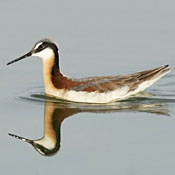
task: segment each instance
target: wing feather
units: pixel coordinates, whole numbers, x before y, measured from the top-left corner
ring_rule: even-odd
[[[156,78],[165,72],[165,71],[168,66],[169,65],[166,65],[155,69],[144,71],[126,75],[120,76],[110,76],[96,77],[92,77],[79,80],[80,81],[81,81],[80,85],[72,88],[72,90],[79,91],[83,91],[92,92],[96,91],[102,93],[106,93],[110,91],[116,90],[126,86],[128,87],[128,91],[132,91],[136,90],[139,85],[145,81],[151,80]]]

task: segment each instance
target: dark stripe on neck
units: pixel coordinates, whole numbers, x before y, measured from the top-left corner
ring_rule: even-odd
[[[52,76],[55,76],[59,71],[59,55],[58,50],[55,46],[54,48],[52,48],[54,52],[54,63],[52,69],[52,73],[51,71]]]

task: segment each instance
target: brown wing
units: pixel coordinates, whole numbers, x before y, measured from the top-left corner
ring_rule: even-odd
[[[115,90],[122,87],[127,86],[129,87],[129,91],[131,91],[135,90],[138,86],[140,84],[145,81],[146,81],[157,78],[157,77],[161,75],[167,71],[169,71],[169,69],[165,69],[169,66],[167,65],[154,69],[140,72],[139,72],[122,76],[113,76],[99,77],[95,77],[82,79],[78,82],[82,81],[81,82],[79,85],[79,86],[72,87],[71,89],[77,91],[82,91],[93,92],[95,91],[103,93],[106,92],[110,91]]]

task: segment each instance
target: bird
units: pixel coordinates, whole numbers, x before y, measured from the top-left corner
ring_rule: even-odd
[[[99,104],[104,104],[111,103],[125,99],[129,98],[138,93],[143,91],[157,81],[162,77],[171,71],[171,68],[168,68],[169,65],[165,65],[160,67],[149,70],[128,74],[124,75],[108,76],[100,76],[84,78],[77,79],[68,77],[63,74],[60,69],[59,62],[59,49],[58,44],[54,41],[50,39],[46,38],[38,41],[30,51],[24,55],[6,64],[9,65],[25,58],[33,56],[39,57],[42,59],[43,67],[43,75],[45,91],[45,94],[52,97],[64,100],[73,102]]]

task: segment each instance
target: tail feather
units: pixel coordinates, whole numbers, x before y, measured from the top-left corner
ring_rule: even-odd
[[[142,74],[139,78],[140,81],[146,81],[155,79],[159,79],[166,74],[171,71],[171,68],[168,68],[167,70],[168,65],[167,65],[160,67],[149,71],[144,74]]]
[[[133,74],[138,78],[139,81],[135,83],[130,86],[130,91],[134,92],[133,93],[133,94],[137,93],[141,91],[143,91],[150,86],[160,79],[162,77],[168,73],[173,69],[169,68],[166,68],[169,66],[167,65],[154,69],[150,70],[136,73],[137,74]]]

